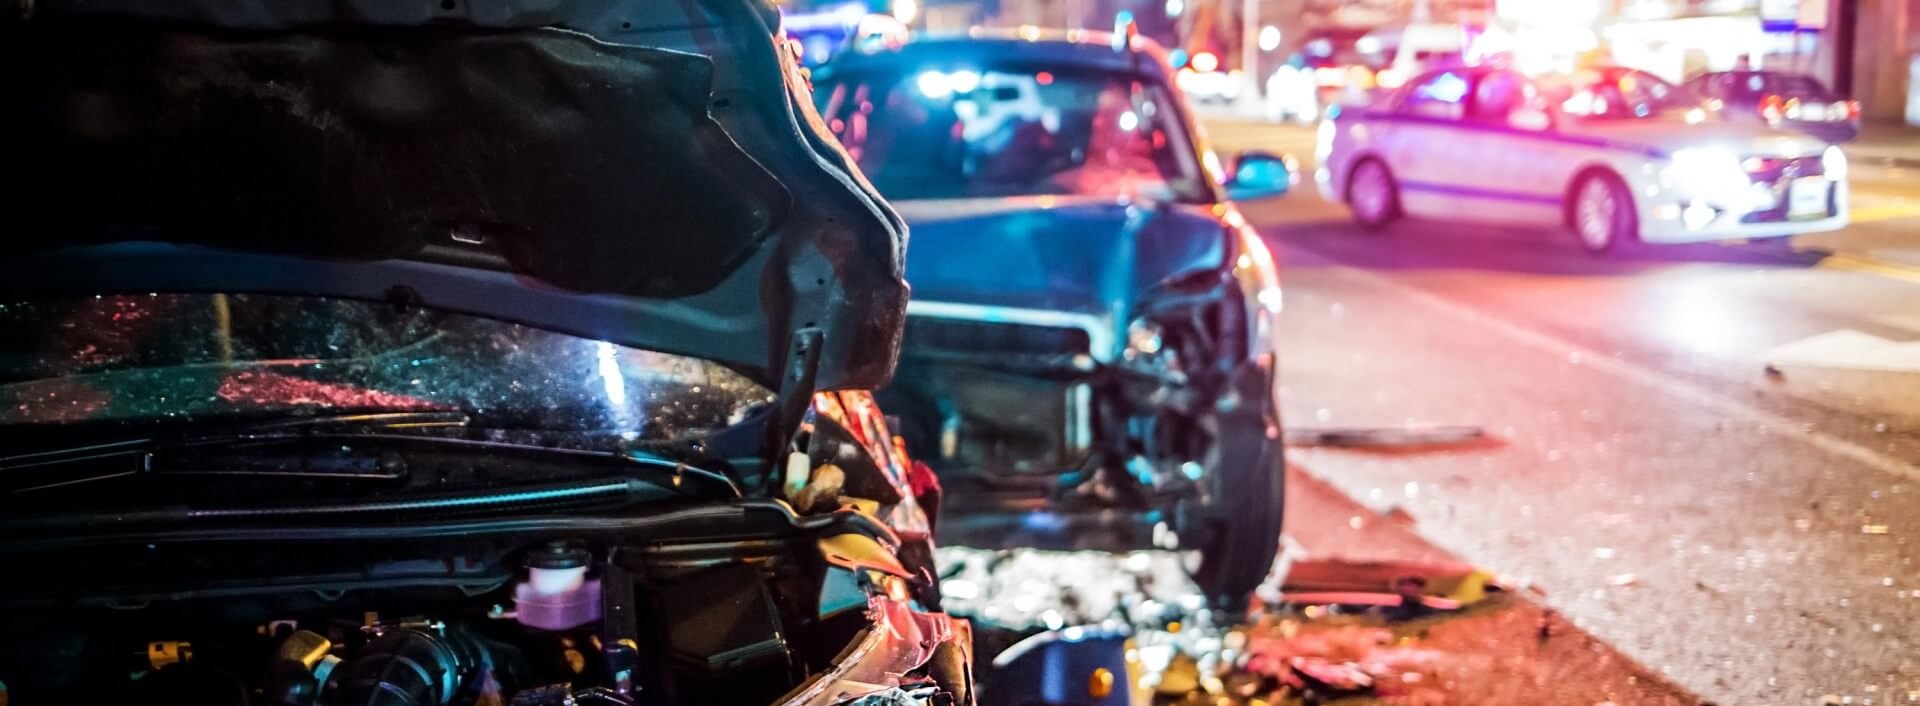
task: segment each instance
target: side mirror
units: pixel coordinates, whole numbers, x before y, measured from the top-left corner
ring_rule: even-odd
[[[1256,150],[1241,153],[1234,161],[1226,185],[1229,197],[1235,201],[1261,199],[1282,196],[1288,193],[1298,179],[1298,164],[1294,158]]]

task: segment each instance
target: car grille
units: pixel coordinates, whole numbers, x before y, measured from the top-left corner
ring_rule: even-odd
[[[1090,352],[1090,339],[1088,333],[1082,329],[1027,324],[960,320],[909,316],[904,345],[910,349],[959,353],[1026,354],[1039,355],[1076,355]]]
[[[1743,165],[1754,182],[1773,185],[1779,188],[1793,178],[1824,175],[1824,164],[1822,158],[1818,156],[1788,158],[1776,157],[1751,157],[1743,161]]]
[[[1755,183],[1767,186],[1773,192],[1776,208],[1749,213],[1740,218],[1742,223],[1780,223],[1789,221],[1788,191],[1793,180],[1804,177],[1824,175],[1824,161],[1818,156],[1785,158],[1781,157],[1751,157],[1742,162]],[[1836,197],[1837,190],[1829,186],[1825,216],[1831,216],[1837,212]]]

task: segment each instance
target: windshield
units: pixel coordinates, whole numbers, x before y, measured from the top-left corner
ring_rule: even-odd
[[[177,422],[376,411],[456,410],[468,413],[477,427],[601,435],[628,441],[675,441],[704,435],[739,422],[773,394],[730,369],[702,360],[624,347],[504,322],[381,303],[280,296],[171,294],[118,296],[0,304],[0,427]]]
[[[1576,119],[1597,120],[1629,120],[1654,118],[1668,111],[1699,107],[1699,99],[1684,89],[1645,72],[1626,70],[1606,70],[1544,76],[1538,81],[1541,92],[1565,114]]]
[[[1046,195],[1128,196],[1154,200],[1202,201],[1207,197],[1192,150],[1164,87],[1119,73],[1065,70],[929,69],[830,77],[815,92],[830,128],[882,193],[893,200]]]

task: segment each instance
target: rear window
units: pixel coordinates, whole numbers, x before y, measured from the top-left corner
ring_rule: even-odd
[[[1729,75],[1723,81],[1724,93],[1729,97],[1748,97],[1772,95],[1787,97],[1829,98],[1829,91],[1817,80],[1809,76],[1799,75],[1763,73]]]

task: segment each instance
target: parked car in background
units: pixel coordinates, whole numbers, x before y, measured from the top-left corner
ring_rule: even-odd
[[[1730,71],[1699,74],[1684,84],[1729,121],[1763,123],[1808,133],[1832,142],[1845,142],[1856,138],[1860,125],[1860,104],[1829,89],[1813,76],[1775,71]]]
[[[1315,181],[1326,198],[1345,202],[1361,225],[1378,228],[1400,216],[1568,228],[1591,252],[1607,252],[1630,242],[1671,243],[1782,236],[1837,229],[1847,224],[1847,160],[1841,150],[1826,140],[1764,124],[1742,124],[1716,119],[1691,93],[1644,72],[1612,68],[1530,77],[1500,67],[1441,70],[1418,77],[1375,109],[1344,112],[1320,125]]]
[[[900,371],[881,399],[902,421],[914,454],[934,465],[946,489],[940,536],[951,543],[1125,550],[1177,542],[1195,558],[1192,571],[1201,586],[1222,603],[1240,600],[1269,573],[1279,538],[1284,478],[1274,371],[1279,285],[1272,255],[1228,200],[1282,194],[1294,181],[1288,160],[1266,153],[1244,153],[1224,175],[1206,148],[1159,49],[1143,39],[1088,32],[991,35],[976,32],[971,38],[923,38],[896,50],[845,54],[814,73],[819,112],[854,160],[912,227],[907,276],[913,291]]]
[[[1269,119],[1311,123],[1335,105],[1367,105],[1378,87],[1378,73],[1386,70],[1394,57],[1393,48],[1378,37],[1363,30],[1334,29],[1318,31],[1301,44],[1301,49],[1265,80],[1266,92],[1264,108]]]
[[[801,72],[776,34],[769,5],[732,0],[541,5],[408,5],[372,0],[230,4],[45,0],[0,22],[0,165],[9,232],[0,261],[0,563],[0,702],[203,706],[399,704],[973,704],[969,624],[940,612],[924,494],[870,391],[890,379],[905,318],[904,228],[810,115]]]
[[[1375,82],[1379,89],[1388,90],[1398,89],[1410,78],[1436,69],[1460,67],[1466,65],[1467,28],[1458,24],[1432,23],[1412,23],[1396,32],[1395,41],[1391,43],[1393,57],[1390,63],[1375,74]]]

